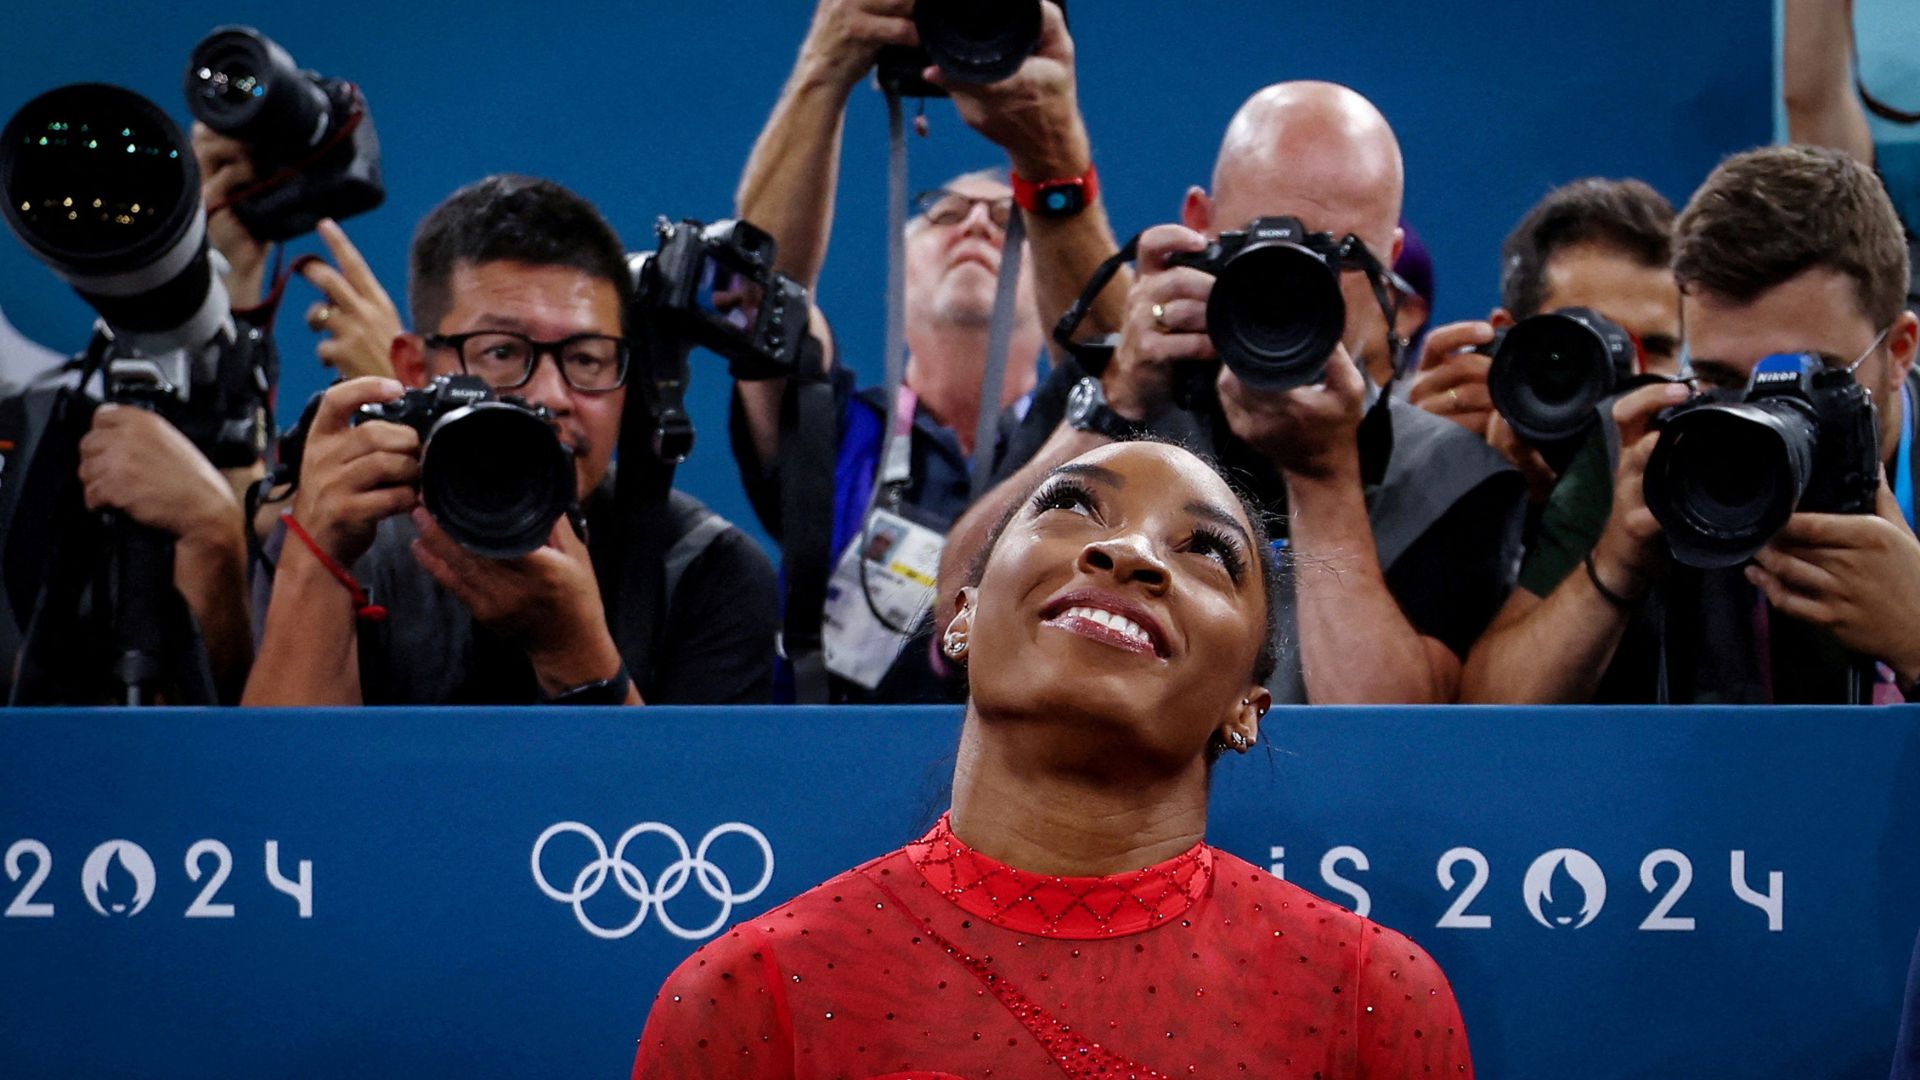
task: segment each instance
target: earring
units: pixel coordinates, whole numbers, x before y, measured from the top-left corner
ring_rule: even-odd
[[[949,631],[945,636],[943,644],[944,651],[951,659],[958,660],[963,656],[967,649],[966,635],[957,631]]]
[[[1249,744],[1246,736],[1237,731],[1228,733],[1227,740],[1236,751],[1244,753],[1247,749]]]

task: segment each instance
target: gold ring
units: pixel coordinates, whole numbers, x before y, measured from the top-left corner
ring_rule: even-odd
[[[1170,330],[1171,328],[1165,319],[1166,313],[1166,309],[1164,305],[1160,303],[1154,303],[1151,308],[1151,313],[1156,324],[1163,330]]]
[[[335,308],[331,305],[321,305],[310,314],[308,321],[311,330],[320,331],[328,323],[335,313]]]
[[[1457,411],[1460,407],[1460,399],[1458,393],[1457,388],[1450,388],[1448,392],[1450,404]]]

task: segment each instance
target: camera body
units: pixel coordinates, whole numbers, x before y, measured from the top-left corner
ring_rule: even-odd
[[[1203,252],[1174,255],[1168,262],[1201,270],[1217,278],[1207,304],[1206,327],[1221,360],[1248,386],[1265,391],[1282,391],[1321,382],[1332,350],[1345,333],[1346,309],[1338,274],[1350,262],[1357,239],[1338,240],[1326,232],[1311,232],[1294,217],[1257,218],[1243,230],[1224,232]]]
[[[384,198],[378,138],[363,94],[352,83],[298,68],[288,52],[255,29],[238,25],[218,28],[194,48],[185,78],[186,102],[196,118],[213,130],[248,145],[257,180],[235,198],[232,210],[253,236],[264,242],[282,241],[310,232],[323,217],[341,220],[379,206]]]
[[[703,347],[727,359],[732,378],[747,381],[785,378],[794,374],[809,340],[810,302],[807,288],[773,268],[777,244],[769,234],[745,221],[721,220],[710,225],[689,219],[675,223],[663,217],[657,222],[658,250],[628,256],[633,292],[625,324],[636,345],[640,392],[652,426],[646,437],[656,457],[665,462],[683,462],[691,450],[694,432],[683,401],[690,375],[687,360],[690,347]]]
[[[1874,510],[1879,470],[1879,443],[1875,409],[1870,395],[1845,369],[1823,367],[1809,371],[1762,371],[1745,392],[1706,393],[1662,413],[1655,422],[1662,432],[1644,474],[1643,493],[1647,505],[1662,526],[1677,562],[1704,569],[1736,566],[1750,559],[1796,512],[1869,513]]]
[[[1597,419],[1596,406],[1627,387],[1639,376],[1639,350],[1631,333],[1590,308],[1570,307],[1531,316],[1497,332],[1493,342],[1477,350],[1492,358],[1487,383],[1493,405],[1515,432],[1540,451],[1557,471],[1563,468]]]
[[[467,375],[436,376],[427,387],[412,389],[393,401],[366,405],[357,410],[352,422],[382,421],[410,426],[421,435],[421,494],[423,503],[442,529],[469,551],[490,558],[514,558],[542,547],[555,522],[578,502],[572,452],[561,443],[548,410],[512,396],[498,396],[482,379]]]
[[[921,74],[926,67],[937,65],[948,78],[962,82],[986,84],[1001,81],[1013,75],[1038,47],[1042,32],[1041,0],[916,0],[913,17],[921,42],[921,47],[889,46],[880,50],[875,77],[881,90],[904,97],[947,97],[948,92],[925,81]],[[1065,11],[1066,0],[1052,0]]]

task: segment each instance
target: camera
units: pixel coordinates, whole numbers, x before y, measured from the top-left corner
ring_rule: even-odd
[[[655,228],[660,244],[655,252],[629,255],[633,294],[627,320],[629,333],[645,339],[643,393],[654,413],[653,449],[662,460],[680,462],[691,450],[693,432],[682,402],[689,375],[686,360],[690,346],[704,347],[727,359],[733,378],[748,381],[786,378],[794,372],[809,338],[810,303],[808,289],[773,268],[777,244],[769,234],[747,222],[724,220],[709,225],[689,219],[675,224],[662,217]]]
[[[1478,350],[1492,358],[1487,385],[1494,407],[1517,434],[1541,451],[1556,468],[1563,468],[1597,417],[1596,407],[1638,376],[1639,352],[1631,333],[1589,308],[1571,307],[1531,316],[1497,332],[1494,341]]]
[[[1296,218],[1258,218],[1241,231],[1224,233],[1203,252],[1175,255],[1171,264],[1197,268],[1217,278],[1206,309],[1207,331],[1222,361],[1248,386],[1265,391],[1282,391],[1322,381],[1331,352],[1343,336],[1347,314],[1337,274],[1344,268],[1361,265],[1354,253],[1365,249],[1354,236],[1340,242],[1325,232],[1308,232]]]
[[[379,206],[384,198],[378,140],[362,93],[352,83],[299,69],[286,50],[253,28],[239,26],[218,27],[193,49],[184,82],[188,108],[208,128],[248,145],[257,181],[236,195],[232,210],[253,236],[264,242],[282,241],[310,232],[322,218],[344,219]]]
[[[1029,55],[1037,50],[1042,34],[1041,0],[916,0],[913,17],[921,43],[920,48],[889,46],[881,50],[875,75],[881,89],[904,97],[945,97],[947,92],[925,81],[920,74],[929,66],[937,66],[954,81],[985,84],[1001,81],[1013,75]],[[1065,11],[1064,0],[1053,0]]]
[[[496,559],[519,557],[543,546],[556,520],[575,506],[577,493],[572,453],[561,443],[546,409],[511,396],[497,397],[484,380],[468,375],[442,375],[390,402],[362,406],[351,420],[355,425],[373,420],[407,425],[421,434],[421,500],[442,529],[470,552]]]
[[[236,326],[210,254],[196,165],[188,144],[175,124],[152,102],[128,90],[104,84],[79,84],[48,91],[21,108],[0,132],[0,178],[6,222],[17,238],[98,312],[101,323],[87,357],[104,372],[107,400],[154,408],[182,430],[217,466],[248,466],[261,456],[271,426],[267,409],[276,374],[271,345],[260,329]]]
[[[1661,433],[1644,475],[1643,498],[1665,532],[1675,559],[1684,565],[1706,569],[1732,567],[1748,561],[1796,512],[1869,513],[1874,507],[1879,474],[1877,424],[1870,396],[1845,369],[1821,367],[1810,371],[1767,371],[1763,369],[1745,393],[1706,393],[1657,417]]]

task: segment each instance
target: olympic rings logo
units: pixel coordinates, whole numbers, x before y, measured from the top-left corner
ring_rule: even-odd
[[[578,822],[564,821],[545,828],[533,845],[530,862],[534,882],[549,899],[571,905],[581,926],[596,937],[608,940],[623,939],[639,928],[651,912],[668,932],[684,940],[697,941],[714,935],[729,923],[735,905],[751,902],[767,889],[774,871],[773,849],[764,834],[755,827],[739,822],[724,823],[708,831],[694,850],[673,827],[657,822],[641,822],[621,835],[611,852],[596,830]],[[541,868],[541,854],[549,841],[562,833],[577,833],[591,844],[596,857],[578,872],[568,892],[551,885]],[[715,841],[732,833],[746,837],[759,847],[765,868],[751,888],[737,893],[727,873],[707,857]],[[608,928],[595,923],[588,915],[583,903],[600,892],[610,876],[620,891],[639,905],[637,911],[624,925]],[[697,882],[701,889],[721,906],[718,914],[707,925],[690,929],[675,923],[665,905],[684,891],[690,882]],[[664,837],[679,855],[652,880],[625,856],[629,845],[637,838],[648,834]]]

